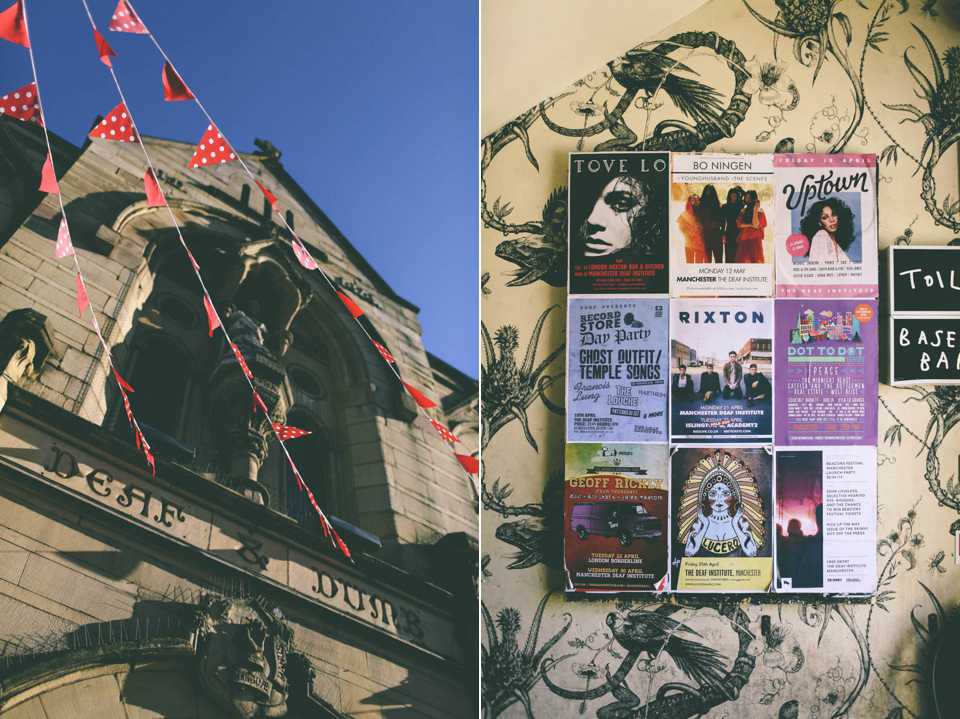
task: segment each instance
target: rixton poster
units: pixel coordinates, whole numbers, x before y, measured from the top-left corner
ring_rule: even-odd
[[[777,300],[776,305],[776,357],[777,375],[775,387],[777,393],[776,442],[778,446],[801,445],[877,445],[878,389],[878,310],[876,300],[828,300]]]
[[[665,442],[667,438],[667,389],[669,360],[668,345],[668,300],[647,298],[598,298],[571,298],[568,303],[567,426],[567,442],[592,441],[650,441]]]
[[[566,445],[564,500],[564,557],[567,591],[665,590],[669,588],[667,573],[669,527],[668,508],[667,446],[663,444],[617,444],[580,443]]]
[[[770,447],[680,447],[673,450],[671,461],[672,548],[671,553],[672,585],[678,591],[730,592],[765,591],[770,587],[773,576],[771,528],[772,451]]]
[[[773,346],[773,300],[724,298],[705,301],[701,299],[672,299],[670,305],[670,327],[671,417],[670,440],[675,443],[708,441],[772,443],[774,379]]]
[[[850,446],[777,450],[776,455],[776,554],[778,591],[872,594],[876,589],[877,451],[875,447],[854,447]]]
[[[669,195],[669,153],[663,152],[570,153],[569,163],[569,293],[587,295],[637,293],[644,294],[665,294],[669,292],[667,210]]]
[[[772,296],[774,258],[773,155],[683,154],[673,153],[672,159],[670,218],[671,258],[671,296]]]
[[[776,297],[853,297],[876,298],[878,294],[878,272],[876,154],[853,155],[779,154],[775,156],[775,227]]]

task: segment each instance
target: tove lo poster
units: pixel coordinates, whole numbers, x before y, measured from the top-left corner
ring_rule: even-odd
[[[803,445],[877,445],[878,385],[878,318],[876,301],[843,299],[821,300],[784,300],[776,301],[776,362],[778,372],[775,384],[777,393],[776,442],[778,446]]]
[[[776,297],[855,297],[874,298],[878,296],[878,267],[876,154],[853,155],[777,154],[775,158],[775,223]]]
[[[699,299],[679,299],[670,301],[671,442],[737,442],[772,443],[774,370],[773,357],[773,299]]]
[[[772,456],[769,447],[747,448],[681,447],[674,449],[671,459],[672,550],[671,563],[673,589],[680,591],[729,592],[766,592],[772,584],[773,570],[771,531]]]
[[[668,243],[667,208],[669,197],[669,152],[602,152],[598,153],[571,153],[569,171],[569,291],[571,295],[626,294],[668,294]]]
[[[632,298],[571,298],[568,304],[568,345],[567,442],[656,441],[665,442],[667,438],[668,320],[666,299]]]
[[[667,461],[667,446],[663,444],[621,444],[578,443],[566,445],[564,499],[564,560],[567,591],[635,591],[668,589],[668,541],[669,535]]]
[[[671,272],[670,292],[672,296],[745,296],[768,297],[773,295],[774,242],[773,183],[773,155],[689,154],[673,153],[672,161],[670,216]]]

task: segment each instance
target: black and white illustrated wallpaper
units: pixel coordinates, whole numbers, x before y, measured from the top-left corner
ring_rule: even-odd
[[[947,245],[960,235],[960,193],[957,162],[960,133],[960,3],[939,0],[713,0],[652,41],[640,36],[636,46],[482,139],[482,416],[482,711],[484,719],[521,719],[587,716],[603,719],[792,718],[812,719],[929,717],[933,715],[929,672],[934,646],[957,619],[960,593],[952,533],[960,524],[960,387],[880,388],[879,425],[878,596],[872,601],[689,596],[658,600],[652,595],[569,601],[562,594],[562,490],[565,368],[566,180],[568,152],[637,151],[874,153],[878,154],[880,244]]]

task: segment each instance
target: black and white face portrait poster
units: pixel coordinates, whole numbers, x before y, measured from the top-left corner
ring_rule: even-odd
[[[667,207],[669,196],[669,152],[596,153],[571,153],[569,171],[569,294],[575,295],[622,294],[665,294],[669,292]]]
[[[877,451],[875,447],[845,446],[777,451],[775,469],[777,590],[785,592],[821,592],[871,594],[876,590]]]
[[[672,299],[670,306],[670,442],[721,442],[772,443],[774,378],[773,347],[773,300],[762,299],[703,298],[699,299]]]
[[[567,424],[567,442],[665,442],[667,438],[668,344],[668,298],[570,298],[568,305]]]
[[[772,296],[774,259],[773,154],[673,154],[672,158],[671,195],[669,222],[671,245],[671,296]]]

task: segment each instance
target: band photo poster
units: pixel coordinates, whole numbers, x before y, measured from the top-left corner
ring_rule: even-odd
[[[878,294],[878,267],[876,154],[853,155],[779,154],[774,156],[775,172],[775,248],[777,297],[853,297],[876,298]]]
[[[597,153],[571,153],[569,157],[569,271],[568,286],[570,295],[627,294],[667,294],[669,290],[668,259],[669,234],[667,221],[670,156],[668,152],[601,152]]]
[[[667,298],[570,298],[568,303],[567,442],[606,442],[667,441],[667,391],[669,378],[668,335],[668,302]]]
[[[680,447],[673,449],[671,460],[672,523],[671,552],[672,587],[678,591],[729,592],[765,592],[771,587],[773,576],[771,530],[772,500],[772,447]]]
[[[876,470],[877,452],[875,447],[845,446],[776,450],[775,487],[777,511],[776,543],[777,590],[785,592],[815,592],[871,595],[876,591],[876,528],[877,494]]]
[[[773,299],[671,299],[670,308],[671,442],[715,442],[773,443]]]
[[[622,591],[662,591],[668,588],[669,492],[666,444],[621,444],[580,443],[566,445],[565,456],[564,513],[564,560],[567,591],[617,592]]]
[[[672,160],[670,214],[671,279],[670,290],[672,296],[742,296],[769,297],[773,295],[774,244],[773,181],[773,155],[701,154],[674,154]]]

